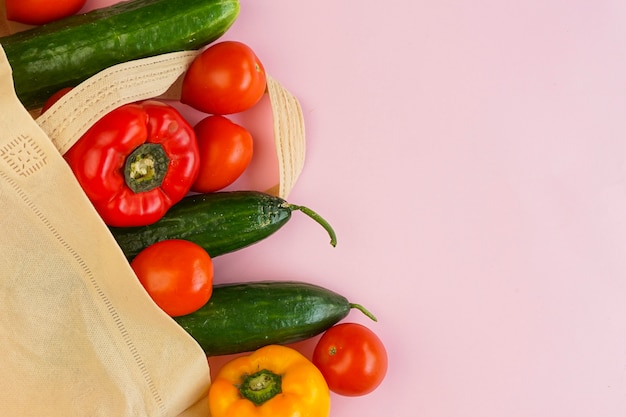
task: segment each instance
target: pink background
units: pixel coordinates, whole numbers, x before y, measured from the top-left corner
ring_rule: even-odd
[[[626,415],[626,4],[617,0],[471,1],[332,1],[242,0],[241,16],[224,38],[243,41],[254,48],[269,72],[300,99],[305,115],[308,141],[306,167],[288,200],[314,208],[332,223],[338,234],[338,246],[332,249],[322,228],[298,213],[284,229],[261,244],[216,260],[216,280],[299,279],[324,285],[371,309],[380,320],[374,324],[355,311],[346,320],[368,324],[385,342],[391,360],[387,378],[376,392],[361,398],[332,397],[332,416],[525,417],[620,417]],[[89,0],[88,8],[115,3]],[[310,351],[313,342],[299,346]]]

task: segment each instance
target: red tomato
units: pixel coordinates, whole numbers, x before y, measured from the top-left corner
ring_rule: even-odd
[[[183,80],[181,96],[181,102],[205,113],[221,115],[237,113],[253,107],[262,97],[266,88],[266,74],[262,64],[251,48],[241,42],[231,41],[224,41],[212,45],[203,51],[192,63],[188,69]]]
[[[80,11],[85,4],[87,0],[59,0],[55,1],[51,0],[6,0],[6,15],[8,20],[31,25],[40,25],[73,15]]]
[[[192,313],[207,303],[212,294],[213,272],[213,262],[208,253],[200,246],[190,241],[175,239],[159,241],[149,246],[140,252],[131,262],[131,266],[139,280],[153,300],[164,312],[173,317]]]
[[[44,104],[41,110],[41,115],[45,112],[65,95],[71,91],[73,87],[67,87],[61,89],[48,98]]]
[[[204,193],[217,191],[230,185],[243,173],[250,163],[253,153],[253,139],[251,135],[246,129],[223,116],[217,115],[204,118],[194,128],[196,135],[200,157],[200,169],[196,180],[191,188],[192,191]]]
[[[378,336],[365,326],[354,323],[342,323],[332,327],[325,332],[318,342],[313,352],[312,361],[320,370],[324,376],[330,389],[335,393],[346,396],[360,396],[370,393],[380,385],[386,374],[388,366],[388,356],[385,348]]]

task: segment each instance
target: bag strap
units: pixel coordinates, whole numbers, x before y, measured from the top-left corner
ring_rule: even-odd
[[[93,76],[74,88],[43,114],[35,119],[50,139],[62,155],[99,119],[112,110],[124,104],[156,97],[175,100],[179,99],[183,75],[199,51],[187,51],[170,53],[127,62],[113,66]],[[268,191],[283,198],[288,196],[304,167],[305,151],[305,135],[303,114],[299,100],[268,74],[267,87],[273,112],[274,139],[278,161],[279,181],[276,188]]]
[[[75,87],[47,111],[35,120],[51,139],[59,152],[63,154],[99,119],[112,110],[124,104],[165,95],[176,96],[175,90],[180,87],[182,76],[199,51],[186,51],[165,54],[127,62],[113,66],[102,71]]]
[[[305,127],[303,114],[299,100],[268,74],[267,79],[267,87],[272,108],[274,128],[274,139],[278,161],[279,181],[277,195],[283,198],[287,197],[294,186],[304,166],[306,146],[305,141]]]

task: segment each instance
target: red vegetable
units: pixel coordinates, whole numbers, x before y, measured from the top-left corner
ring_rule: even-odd
[[[205,113],[223,115],[241,112],[254,106],[262,97],[266,89],[266,75],[264,67],[252,49],[243,43],[234,41],[224,41],[212,45],[201,53],[192,63],[186,73],[182,83],[181,102]]]
[[[72,87],[65,87],[58,91],[48,98],[42,107],[41,112],[41,114],[45,113],[51,107],[64,96],[72,90]]]
[[[39,25],[51,22],[77,13],[85,4],[87,0],[5,0],[7,20],[33,25]]]
[[[200,168],[198,176],[191,189],[196,192],[205,193],[218,191],[230,185],[239,178],[250,164],[253,154],[253,139],[250,133],[243,127],[234,123],[224,116],[215,115],[204,118],[194,127],[200,153]]]
[[[382,342],[374,332],[362,325],[355,323],[341,323],[330,328],[321,337],[314,350],[312,361],[320,370],[326,380],[331,391],[344,396],[360,396],[370,393],[380,385],[386,374],[388,366],[388,358],[386,350]]]
[[[151,100],[124,105],[110,112],[92,126],[64,156],[68,162],[80,184],[102,218],[110,226],[122,227],[147,225],[158,221],[171,206],[179,201],[187,194],[198,173],[199,165],[199,152],[193,129],[177,110],[164,103]]]
[[[206,304],[212,295],[214,269],[212,260],[208,253],[200,246],[188,240],[171,239],[158,242],[149,246],[140,252],[131,262],[131,266],[139,280],[155,303],[167,314],[173,317],[189,314],[197,310]]]

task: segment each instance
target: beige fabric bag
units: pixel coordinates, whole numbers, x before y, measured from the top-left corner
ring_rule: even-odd
[[[84,194],[61,155],[101,115],[124,103],[156,96],[177,97],[181,76],[196,52],[174,53],[111,67],[76,88],[36,121],[21,105],[14,92],[10,66],[0,48],[0,192],[0,350],[0,367],[3,373],[0,384],[0,416],[116,416],[177,416],[186,417],[209,416],[205,395],[211,382],[206,357],[192,338],[153,304],[137,280],[116,243]],[[275,137],[279,161],[280,182],[277,187],[279,195],[286,196],[300,173],[304,160],[304,131],[300,107],[296,99],[270,77],[268,88],[274,112]]]
[[[187,411],[188,416],[207,416],[205,396],[209,385],[209,375],[205,355],[190,336],[153,304],[135,277],[116,243],[91,205],[55,146],[19,102],[14,93],[10,68],[3,52],[0,58],[0,124],[3,128],[0,140],[0,252],[2,260],[0,267],[0,364],[4,377],[0,379],[0,416],[178,416]]]

